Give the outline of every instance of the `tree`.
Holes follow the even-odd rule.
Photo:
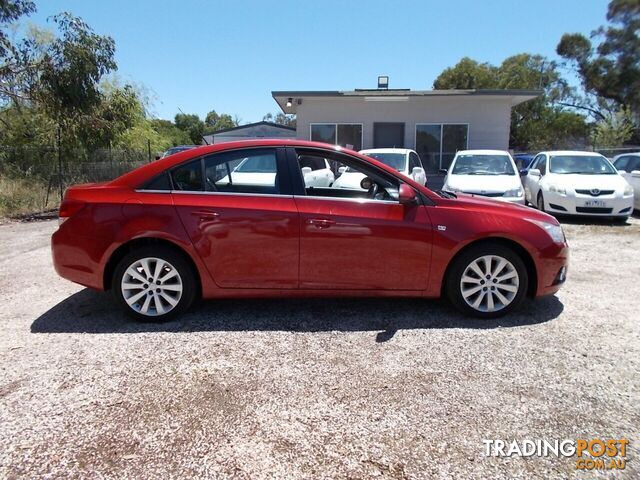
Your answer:
[[[201,144],[203,140],[202,138],[205,130],[205,123],[195,114],[189,114],[179,113],[175,115],[175,124],[177,128],[187,133],[192,144]]]
[[[583,117],[565,109],[561,104],[565,100],[572,98],[573,92],[561,75],[556,64],[542,56],[524,53],[508,57],[498,66],[478,62],[466,57],[454,66],[444,70],[434,81],[434,89],[542,89],[543,95],[512,108],[510,146],[517,149],[530,150],[541,148],[557,148],[570,147],[584,143],[587,133],[587,125]]]
[[[205,118],[206,133],[213,133],[224,129],[233,128],[238,126],[238,121],[228,114],[218,114],[215,110],[211,110],[213,111],[208,112]]]
[[[592,140],[594,146],[601,147],[616,147],[622,145],[632,137],[634,130],[632,114],[630,108],[626,107],[612,114],[602,121],[598,122],[593,131]]]
[[[267,121],[281,125],[296,128],[296,119],[295,115],[288,115],[280,112],[275,114],[269,113],[263,116],[263,121]]]
[[[446,68],[434,81],[433,88],[441,90],[446,89],[486,89],[495,88],[498,81],[497,74],[499,69],[487,63],[480,63],[465,56],[453,67]]]
[[[15,51],[15,47],[10,40],[7,32],[7,28],[21,17],[36,12],[36,7],[34,2],[27,0],[3,0],[0,4],[0,60],[4,61],[4,60],[8,54]]]
[[[601,111],[607,107],[602,103],[602,99],[612,101],[619,109],[630,108],[637,121],[640,115],[640,0],[612,0],[609,4],[606,18],[612,25],[601,27],[592,33],[593,38],[599,37],[603,40],[594,48],[591,40],[579,33],[567,34],[563,35],[556,49],[559,55],[575,66],[585,92],[596,96],[597,112],[596,117],[603,121],[607,115]]]

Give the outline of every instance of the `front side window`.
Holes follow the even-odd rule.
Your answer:
[[[469,154],[467,155],[460,155],[456,158],[452,174],[463,175],[517,175],[510,159],[507,155],[477,155]]]
[[[206,190],[212,192],[245,193],[272,194],[280,193],[277,176],[277,158],[275,149],[248,149],[214,154],[204,158]]]
[[[326,157],[330,163],[335,165],[338,173],[334,181],[325,185],[319,182],[314,183],[304,179],[306,194],[310,196],[336,198],[347,198],[397,201],[398,197],[399,181],[388,176],[371,166],[360,160],[344,155],[329,153]],[[307,157],[312,157],[324,159],[325,155],[319,155],[311,151],[298,150],[298,159],[302,177],[303,163]]]
[[[633,157],[629,162],[628,166],[627,167],[627,171],[630,173],[634,171],[640,171],[640,157]]]
[[[617,174],[615,168],[604,157],[597,155],[555,155],[550,157],[550,163],[549,168],[551,173],[562,174],[583,174],[587,175],[606,174]]]
[[[614,165],[618,171],[624,171],[631,172],[628,168],[630,161],[633,157],[629,156],[624,156],[619,158],[615,161]]]
[[[314,141],[337,145],[354,150],[360,150],[362,147],[362,125],[358,124],[311,124],[311,140]]]
[[[412,172],[415,167],[423,168],[419,157],[415,152],[410,152],[409,157],[409,172]]]
[[[204,186],[202,176],[202,168],[201,159],[198,159],[179,166],[173,169],[171,172],[172,181],[174,190],[183,191],[204,191]]]

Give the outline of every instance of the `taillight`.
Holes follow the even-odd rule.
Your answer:
[[[59,213],[59,225],[62,225],[62,223],[79,211],[85,204],[85,202],[77,200],[71,199],[66,199],[61,202]]]

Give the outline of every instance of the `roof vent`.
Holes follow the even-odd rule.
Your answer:
[[[378,76],[378,89],[388,90],[389,86],[389,77],[387,76]]]

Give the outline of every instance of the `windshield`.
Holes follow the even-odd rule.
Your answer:
[[[550,156],[550,172],[560,174],[584,174],[588,175],[609,174],[617,174],[615,169],[608,160],[601,156],[597,155],[590,156],[566,155]]]
[[[406,168],[407,158],[404,153],[385,153],[373,152],[364,154],[375,159],[399,171],[404,171]]]
[[[508,155],[470,155],[460,155],[455,159],[455,163],[451,174],[466,175],[516,175],[510,159]]]
[[[235,172],[254,173],[275,173],[275,164],[273,155],[265,155],[261,156],[256,156],[248,158],[243,161],[236,167]]]

